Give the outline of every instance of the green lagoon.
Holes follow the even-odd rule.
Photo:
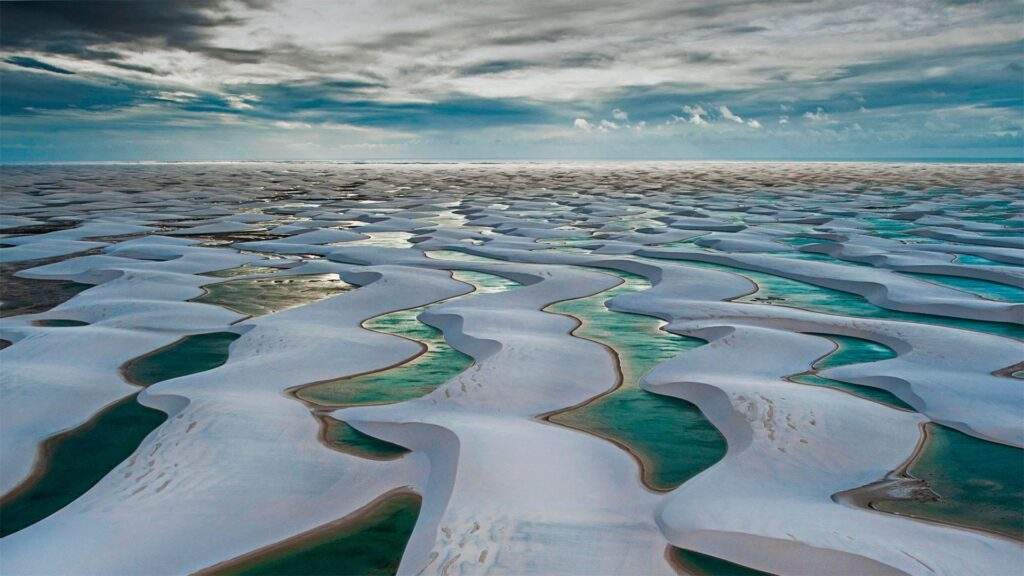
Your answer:
[[[125,364],[122,371],[130,381],[138,385],[147,386],[157,382],[212,369],[222,365],[227,360],[230,344],[239,338],[239,334],[228,332],[213,332],[187,336],[168,346],[137,358]]]
[[[748,270],[738,267],[688,260],[675,260],[683,265],[717,270],[736,274],[749,278],[757,287],[756,292],[735,299],[734,301],[788,306],[811,311],[844,316],[922,323],[975,331],[1011,338],[1024,339],[1024,326],[1009,323],[981,321],[890,310],[874,305],[859,295],[823,287],[766,273]]]
[[[400,493],[376,502],[358,512],[355,518],[341,521],[335,526],[316,530],[295,539],[256,553],[250,557],[222,568],[209,570],[204,573],[221,575],[326,576],[333,575],[390,576],[396,573],[419,514],[421,497],[408,493]]]
[[[680,568],[689,576],[772,576],[771,574],[727,561],[716,557],[671,546],[668,553],[671,563]]]
[[[0,538],[14,533],[47,517],[69,504],[87,491],[119,464],[130,456],[148,434],[167,419],[163,412],[140,405],[134,395],[111,405],[83,425],[64,433],[51,437],[44,442],[41,449],[46,456],[41,475],[0,502]]]
[[[888,391],[883,389],[843,382],[817,375],[817,371],[850,364],[879,361],[895,357],[895,352],[886,346],[872,341],[858,338],[828,334],[815,334],[830,339],[837,344],[836,350],[816,362],[810,371],[790,377],[789,380],[804,384],[828,387],[845,391],[857,396],[899,409],[913,411],[913,408]]]
[[[1020,540],[1024,538],[1024,450],[976,438],[944,426],[929,422],[927,426],[927,439],[920,454],[909,467],[909,475],[925,481],[939,499],[935,500],[886,499],[873,502],[871,507],[888,512],[965,526],[1002,534]]]
[[[131,455],[147,435],[167,419],[163,412],[138,404],[135,394],[110,406],[81,426],[48,439],[43,444],[44,463],[38,476],[0,502],[0,538],[41,520],[62,508],[86,492],[119,464]],[[221,332],[189,336],[171,345],[128,362],[122,370],[133,383],[145,386],[164,380],[211,369],[226,362],[229,344],[240,336],[233,333]]]
[[[620,387],[581,406],[548,416],[549,421],[591,433],[622,445],[639,459],[645,484],[656,490],[670,490],[720,460],[726,453],[726,440],[707,420],[696,406],[683,400],[651,393],[639,388],[639,379],[657,364],[685,351],[704,345],[704,340],[676,335],[661,329],[662,321],[653,317],[612,311],[604,305],[607,300],[617,295],[646,289],[651,285],[642,277],[622,272],[601,271],[620,276],[624,282],[611,289],[589,297],[558,303],[548,307],[548,311],[574,316],[583,323],[573,334],[606,345],[616,353],[622,376]]]
[[[327,381],[299,389],[296,394],[299,398],[324,407],[340,407],[358,405],[392,403],[424,396],[472,365],[472,358],[450,346],[440,330],[421,322],[417,318],[428,306],[421,307],[397,311],[370,319],[363,323],[364,328],[414,340],[424,345],[427,350],[415,358],[390,369]],[[505,291],[516,287],[517,283],[499,276],[475,272],[459,271],[452,274],[455,279],[471,284],[477,289],[473,294]]]
[[[343,281],[335,274],[317,274],[274,277],[269,278],[232,280],[204,286],[206,293],[192,300],[196,302],[218,305],[249,316],[259,316],[302,305],[332,296],[353,289],[353,286]]]

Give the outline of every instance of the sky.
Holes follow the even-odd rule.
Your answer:
[[[855,159],[1024,159],[1024,2],[1018,1],[683,1],[347,2],[216,0],[203,2],[4,2],[0,7],[0,161],[234,160]]]

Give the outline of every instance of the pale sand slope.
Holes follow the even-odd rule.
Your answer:
[[[962,266],[965,277],[1016,279],[1024,250],[1009,226],[1023,223],[1019,171],[995,167],[789,164],[597,165],[404,166],[261,165],[46,168],[46,175],[9,168],[2,202],[6,211],[34,222],[138,225],[170,222],[186,235],[292,234],[273,241],[232,247],[298,255],[273,262],[283,268],[315,254],[380,266],[365,270],[316,260],[278,274],[339,273],[354,283],[384,278],[335,298],[240,324],[229,364],[207,373],[155,385],[142,398],[179,414],[149,437],[135,455],[84,497],[55,516],[0,542],[0,571],[89,572],[180,572],[197,569],[340,517],[395,485],[412,484],[425,495],[423,512],[402,566],[403,572],[586,573],[649,573],[667,570],[662,554],[668,541],[784,573],[902,570],[913,573],[998,573],[1020,565],[1003,540],[836,504],[831,494],[878,480],[910,454],[925,417],[989,440],[1022,445],[1022,382],[990,374],[1024,359],[1017,341],[944,327],[813,313],[780,306],[721,302],[754,289],[740,276],[628,255],[692,237],[696,244],[661,250],[729,258],[741,267],[764,265],[779,274],[796,269],[807,282],[861,293],[880,306],[1013,322],[1021,309],[898,275],[892,270],[962,272],[954,254],[980,256],[1019,267]],[[671,330],[715,340],[656,369],[648,384],[667,394],[692,396],[730,439],[730,455],[668,497],[655,497],[640,488],[636,464],[610,443],[534,420],[534,415],[591,397],[610,386],[595,344],[566,336],[573,323],[536,310],[560,294],[572,298],[616,280],[574,266],[604,267],[640,273],[657,284],[649,291],[617,297],[608,306],[665,318]],[[287,385],[402,360],[411,342],[357,330],[357,317],[417,301],[441,284],[463,287],[427,269],[444,267],[500,273],[527,285],[495,298],[474,295],[446,302],[422,315],[480,363],[427,397],[397,405],[346,410],[362,430],[420,450],[386,465],[332,452],[316,443],[316,423],[300,404],[281,394]],[[197,286],[185,278],[222,257],[185,239],[151,236],[106,247],[105,254],[62,262],[64,277],[111,285],[128,269],[145,280],[89,313],[138,316],[138,326],[176,328],[176,319],[148,312],[153,300],[185,306],[176,298]],[[781,377],[804,370],[832,346],[804,331],[860,336],[892,346],[896,359],[830,369],[822,375],[891,390],[923,415],[897,411],[835,390],[787,383]],[[0,261],[102,247],[78,233],[32,236],[21,246],[0,249]],[[876,270],[766,255],[814,251],[784,242],[781,232],[839,242],[838,257],[862,258]],[[374,253],[330,245],[381,232],[412,234],[415,247]],[[430,261],[421,249],[463,248],[512,262]],[[945,237],[948,241],[914,244],[875,237],[879,218],[901,238]],[[8,324],[17,343],[0,354],[31,345],[32,329],[19,319]],[[624,256],[587,256],[586,250]],[[550,249],[566,242],[574,252]],[[909,232],[892,220],[914,223]]]
[[[827,340],[766,328],[721,326],[700,331],[688,330],[711,340],[710,344],[656,367],[644,380],[645,389],[695,402],[728,439],[730,451],[723,461],[671,493],[658,519],[673,544],[729,559],[756,568],[780,574],[832,573],[997,574],[1020,559],[1021,544],[995,537],[844,506],[832,501],[832,494],[876,481],[908,459],[919,438],[922,416],[889,408],[830,389],[788,383],[780,378],[806,368],[814,359],[832,349]]]
[[[691,251],[652,249],[637,250],[639,256],[702,261],[764,272],[829,288],[858,294],[877,306],[896,310],[969,319],[1024,324],[1024,305],[992,301],[964,292],[878,269],[847,266],[825,262],[795,260],[758,254],[714,254]]]
[[[576,323],[567,317],[538,311],[552,302],[589,295],[616,285],[617,279],[603,274],[556,267],[522,266],[520,270],[540,276],[544,281],[503,293],[477,295],[433,307],[420,318],[442,329],[451,345],[473,356],[478,364],[423,398],[395,405],[337,410],[336,416],[366,432],[426,453],[431,461],[431,487],[425,495],[425,504],[400,569],[400,574],[495,573],[577,574],[672,573],[664,557],[666,543],[652,520],[658,498],[643,488],[634,461],[616,446],[585,434],[538,422],[533,415],[579,403],[615,385],[613,359],[600,345],[567,335]],[[458,443],[439,445],[438,429],[448,430]],[[452,261],[446,265],[462,269],[467,263]]]
[[[833,493],[879,480],[910,456],[920,436],[921,416],[892,409],[833,390],[784,382],[780,377],[800,372],[833,347],[826,339],[766,328],[740,327],[732,322],[774,323],[788,330],[832,332],[871,338],[893,346],[901,356],[884,362],[846,366],[824,372],[829,377],[871,372],[871,367],[882,365],[894,391],[902,373],[914,384],[904,387],[904,397],[915,397],[914,390],[939,403],[936,413],[974,414],[979,428],[1020,441],[1020,385],[1009,379],[991,376],[982,369],[988,361],[997,366],[1019,356],[1018,345],[1004,338],[939,327],[873,320],[865,321],[758,305],[699,302],[710,295],[740,295],[749,287],[732,282],[733,274],[668,265],[656,266],[636,262],[593,259],[592,265],[610,266],[651,276],[658,284],[646,293],[619,296],[610,303],[614,308],[648,313],[676,320],[668,328],[715,340],[713,344],[658,367],[648,378],[653,390],[696,402],[730,440],[730,458],[681,487],[677,493],[689,494],[692,486],[707,486],[682,504],[670,504],[661,520],[674,543],[775,572],[796,574],[838,566],[856,573],[902,571],[929,573],[912,557],[925,558],[941,573],[987,573],[1020,555],[1020,546],[997,538],[842,506],[830,500]],[[585,257],[531,254],[531,260],[566,258],[579,262]],[[992,414],[1005,413],[1003,429],[990,423]],[[779,498],[779,510],[765,514],[770,498]],[[753,518],[773,518],[754,530]],[[845,528],[841,539],[830,533],[836,525]],[[902,542],[900,553],[891,553],[891,541]],[[816,492],[817,500],[802,504],[800,500]],[[768,444],[752,459],[759,445],[751,437]],[[917,398],[917,406],[927,409],[932,406]],[[980,392],[980,403],[969,395]],[[490,250],[471,249],[482,255]],[[713,518],[705,527],[700,521]]]
[[[7,493],[30,474],[37,457],[37,445],[48,437],[83,424],[103,408],[139,389],[125,382],[118,369],[128,360],[169,344],[190,333],[223,330],[243,316],[218,307],[184,302],[202,293],[200,285],[210,280],[193,273],[234,266],[254,259],[230,251],[208,250],[198,255],[189,247],[165,246],[164,250],[176,252],[180,257],[172,263],[140,261],[128,258],[98,255],[72,259],[19,272],[26,277],[74,280],[89,283],[103,282],[45,313],[0,319],[0,336],[18,344],[0,351],[0,388],[5,402],[0,403],[0,416],[5,426],[0,438],[0,493]],[[48,318],[84,321],[90,325],[70,328],[33,326],[32,322]]]
[[[217,369],[154,384],[140,395],[141,402],[168,412],[172,417],[144,440],[135,454],[74,503],[42,521],[0,541],[0,561],[4,574],[177,574],[198,570],[341,518],[389,490],[408,484],[422,488],[428,461],[416,454],[391,463],[368,460],[330,450],[318,441],[318,424],[304,405],[282,393],[292,386],[383,368],[413,356],[420,348],[415,342],[359,328],[363,320],[395,310],[412,307],[467,292],[472,287],[451,279],[446,273],[391,267],[355,271],[333,264],[333,269],[364,288],[235,325],[243,336],[232,344],[228,362]],[[96,554],[113,542],[131,542],[131,546],[118,546],[116,554]]]
[[[675,319],[668,329],[709,339],[711,343],[657,366],[643,381],[646,389],[695,402],[726,436],[730,446],[727,458],[673,492],[659,519],[672,543],[776,573],[800,573],[841,570],[850,573],[887,573],[893,568],[909,573],[992,574],[1020,556],[1021,545],[999,538],[846,507],[832,501],[831,494],[876,481],[910,457],[920,436],[919,427],[926,419],[833,390],[785,382],[782,377],[805,370],[814,360],[833,349],[826,339],[779,330],[738,324],[746,319],[723,314],[727,308],[756,308],[765,313],[772,307],[719,303],[717,314],[707,314],[686,290],[663,280],[649,292],[616,297],[611,306]],[[800,329],[790,320],[787,330]],[[678,300],[665,296],[677,290]],[[926,559],[929,569],[915,559]],[[958,359],[946,358],[952,366]]]
[[[663,260],[634,258],[615,258],[541,250],[530,252],[495,249],[489,247],[461,246],[448,243],[436,246],[489,257],[556,264],[613,268],[646,276],[655,285],[644,293],[618,296],[607,304],[613,309],[652,315],[671,321],[677,315],[689,319],[719,319],[724,323],[742,323],[802,332],[832,333],[874,340],[895,349],[899,357],[879,362],[863,363],[833,368],[823,372],[825,376],[848,382],[886,389],[935,421],[978,437],[1019,447],[1024,446],[1024,424],[1019,417],[1024,411],[1024,388],[1020,380],[991,374],[1023,360],[1020,343],[1015,340],[982,333],[924,324],[848,317],[759,304],[718,302],[749,293],[755,286],[739,274],[691,267]]]

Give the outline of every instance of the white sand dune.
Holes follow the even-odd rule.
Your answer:
[[[0,413],[0,491],[8,493],[31,474],[41,442],[92,419],[103,408],[139,390],[120,376],[122,364],[193,333],[237,332],[225,365],[153,384],[138,399],[170,415],[128,458],[65,508],[0,540],[2,574],[183,574],[207,568],[343,518],[391,490],[408,485],[423,496],[423,507],[398,569],[400,574],[675,574],[665,552],[670,544],[777,574],[1004,574],[1024,566],[1022,543],[988,533],[865,509],[837,495],[879,481],[914,455],[925,423],[936,422],[990,442],[1024,448],[1024,381],[1010,375],[1024,359],[1020,340],[932,323],[820,313],[766,301],[734,301],[757,290],[744,269],[854,294],[884,309],[1011,326],[1024,323],[1024,306],[933,283],[906,273],[940,274],[1020,286],[1024,273],[1019,172],[1000,166],[848,164],[592,164],[398,165],[273,164],[71,167],[6,171],[0,227],[19,232],[0,238],[0,262],[19,265],[15,279],[67,280],[95,285],[45,312],[0,318]],[[610,272],[638,274],[653,287],[608,299],[608,309],[660,318],[668,331],[709,341],[655,366],[640,382],[644,390],[693,402],[729,442],[726,457],[667,494],[644,488],[636,459],[611,441],[541,419],[609,392],[619,381],[615,359],[603,345],[573,335],[577,320],[542,310],[553,303],[600,294],[622,281]],[[421,397],[392,404],[352,406],[331,413],[365,434],[411,450],[393,461],[366,458],[327,447],[311,409],[289,393],[299,386],[395,367],[425,350],[414,340],[362,328],[369,318],[423,306],[418,320],[441,330],[448,345],[472,357],[473,365]],[[359,288],[248,320],[225,308],[190,301],[214,283],[333,273]],[[828,368],[820,376],[889,391],[914,409],[900,410],[836,389],[788,381],[835,348],[827,335],[859,337],[891,347],[896,357]],[[520,284],[507,292],[479,293],[451,277],[451,270],[496,274]],[[230,278],[204,275],[245,265],[278,268],[274,274],[243,268]],[[89,323],[74,327],[37,325],[55,319]],[[703,268],[693,262],[724,264],[734,271]]]

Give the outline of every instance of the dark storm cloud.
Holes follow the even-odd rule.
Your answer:
[[[28,57],[13,56],[5,59],[4,61],[13,65],[25,68],[35,69],[73,76],[74,72]]]
[[[537,124],[557,119],[548,107],[515,99],[485,98],[472,98],[455,95],[428,102],[399,103],[378,101],[366,96],[365,90],[378,87],[375,83],[354,81],[331,81],[262,85],[244,85],[236,87],[238,92],[250,94],[257,98],[258,105],[245,115],[269,120],[301,121],[311,123],[333,123],[372,128],[387,128],[401,130],[453,130],[483,126],[500,126],[520,124]],[[230,112],[228,104],[216,98],[201,98],[182,105],[184,110]]]
[[[493,74],[536,67],[539,63],[522,60],[494,60],[476,64],[459,69],[458,73],[463,76],[469,76]]]
[[[724,55],[706,51],[686,51],[678,55],[679,59],[684,62],[691,64],[723,64],[736,62],[736,59]]]
[[[605,54],[590,52],[585,52],[565,55],[549,61],[510,60],[492,60],[458,68],[457,73],[461,76],[472,76],[487,75],[536,68],[591,68],[605,66],[614,61],[613,57]]]
[[[3,89],[0,93],[0,114],[6,117],[32,115],[42,111],[72,109],[90,111],[111,110],[135,105],[143,99],[141,91],[137,88],[118,83],[97,83],[81,80],[74,76],[42,74],[25,71],[10,71],[3,74]]]
[[[994,142],[1024,125],[1021,66],[1020,2],[968,2],[925,0],[893,10],[882,0],[736,1],[662,0],[641,3],[601,0],[590,2],[535,0],[493,4],[453,1],[441,9],[412,0],[295,4],[187,0],[183,2],[63,2],[7,3],[0,6],[0,68],[5,126],[38,131],[44,141],[51,132],[100,126],[113,132],[130,123],[158,133],[172,126],[196,130],[288,130],[282,141],[321,129],[353,139],[438,137],[442,132],[464,139],[494,126],[528,144],[548,139],[607,138],[651,138],[655,132],[708,139],[717,131],[755,135],[763,141],[804,125],[810,130],[840,130],[856,124],[867,132],[883,115],[902,132],[925,134],[924,124],[952,114],[972,117],[971,133],[959,141]],[[707,111],[705,124],[675,121],[684,105],[698,105]]]
[[[529,33],[505,35],[501,35],[488,40],[488,43],[499,46],[515,46],[542,43],[552,43],[560,41],[578,32],[570,28],[559,28],[557,29]]]
[[[29,1],[5,2],[0,17],[0,47],[10,50],[26,50],[71,55],[89,59],[112,59],[118,57],[114,53],[97,51],[90,47],[97,44],[120,43],[135,46],[155,45],[208,52],[211,57],[235,61],[242,56],[233,52],[208,46],[206,43],[218,27],[241,24],[244,20],[227,11],[227,3],[222,0],[202,1],[154,1],[126,2],[99,0],[95,1]]]
[[[769,30],[767,27],[761,26],[748,25],[746,26],[737,26],[724,29],[724,32],[731,34],[740,35],[757,33]]]

